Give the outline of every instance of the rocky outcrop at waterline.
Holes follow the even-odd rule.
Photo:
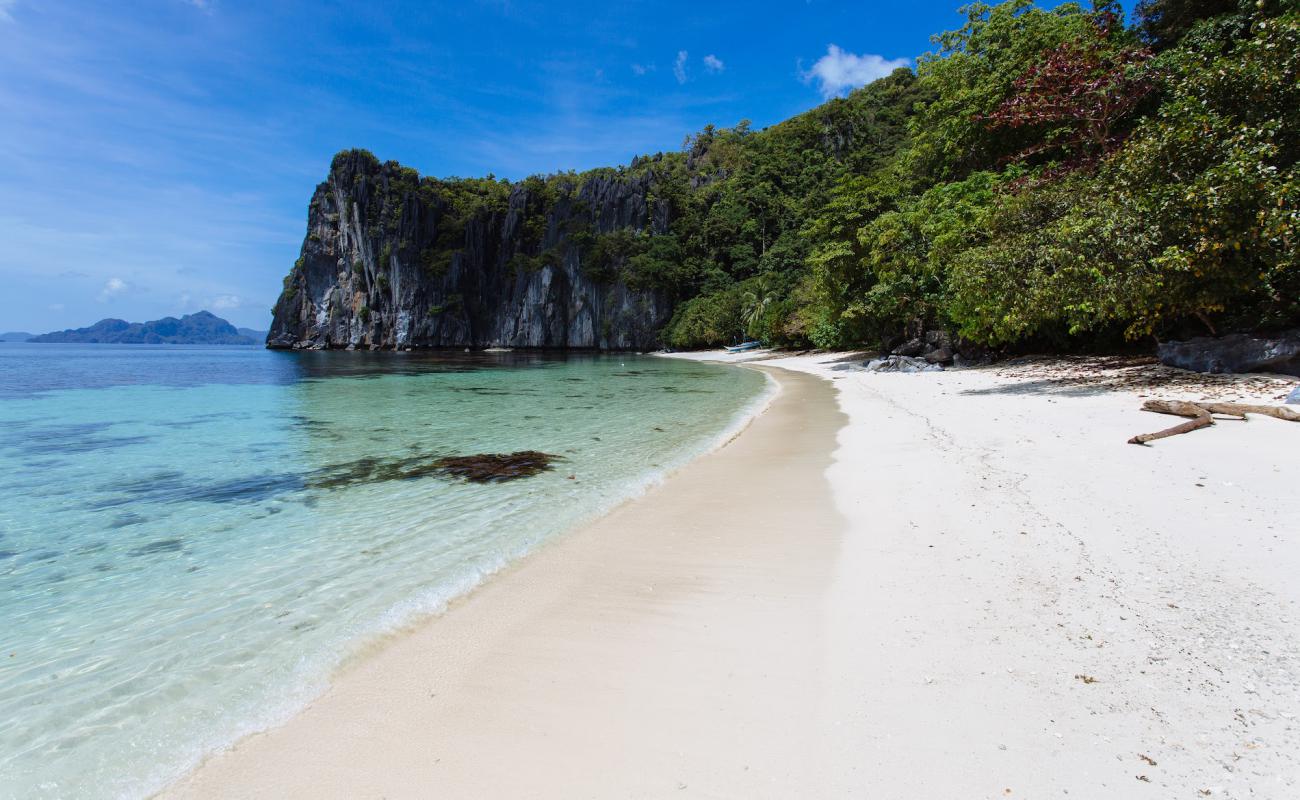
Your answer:
[[[531,179],[516,183],[488,179],[438,181],[392,162],[381,163],[367,151],[347,151],[335,157],[328,179],[317,187],[309,206],[307,235],[300,256],[285,281],[266,343],[273,348],[537,347],[542,348],[650,349],[673,310],[670,292],[623,274],[631,252],[628,236],[643,242],[668,231],[668,202],[654,199],[650,174],[609,170],[578,178]]]

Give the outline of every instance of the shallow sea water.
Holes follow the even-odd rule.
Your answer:
[[[0,797],[135,797],[157,790],[215,748],[286,717],[320,691],[332,670],[369,641],[442,607],[536,545],[643,491],[665,473],[715,445],[753,409],[768,389],[764,375],[745,369],[630,355],[287,353],[256,348],[0,344]],[[441,476],[396,477],[440,456],[537,450],[562,456],[551,472],[503,483],[470,483]]]

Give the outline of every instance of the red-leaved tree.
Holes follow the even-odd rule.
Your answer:
[[[1046,178],[1091,166],[1122,143],[1128,117],[1156,87],[1149,70],[1144,68],[1153,55],[1149,49],[1115,44],[1110,37],[1117,18],[1110,14],[1102,14],[1086,40],[1065,42],[1052,49],[1015,81],[1011,95],[994,111],[982,118],[994,128],[1041,130],[1037,141],[1011,158],[1018,161],[1039,154],[1057,154],[1060,165]]]

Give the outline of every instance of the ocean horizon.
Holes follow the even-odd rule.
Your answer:
[[[367,643],[434,612],[538,545],[642,492],[669,472],[724,440],[763,401],[768,381],[759,371],[628,354],[282,352],[240,346],[0,344],[0,599],[6,618],[0,674],[0,797],[132,797],[156,791],[238,737],[285,720],[324,688],[334,670]],[[551,470],[515,481],[475,483],[430,468],[447,457],[536,450],[557,457]]]

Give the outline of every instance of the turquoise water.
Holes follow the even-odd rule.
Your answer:
[[[332,670],[367,641],[439,608],[541,542],[642,491],[666,471],[715,445],[764,395],[765,377],[750,370],[628,355],[555,357],[512,354],[444,357],[389,353],[286,353],[247,348],[0,344],[0,739],[0,797],[131,797],[157,790],[209,752],[246,733],[283,719],[320,691]],[[504,483],[475,484],[434,476],[394,480],[391,468],[440,456],[536,449],[564,457],[552,472]]]

